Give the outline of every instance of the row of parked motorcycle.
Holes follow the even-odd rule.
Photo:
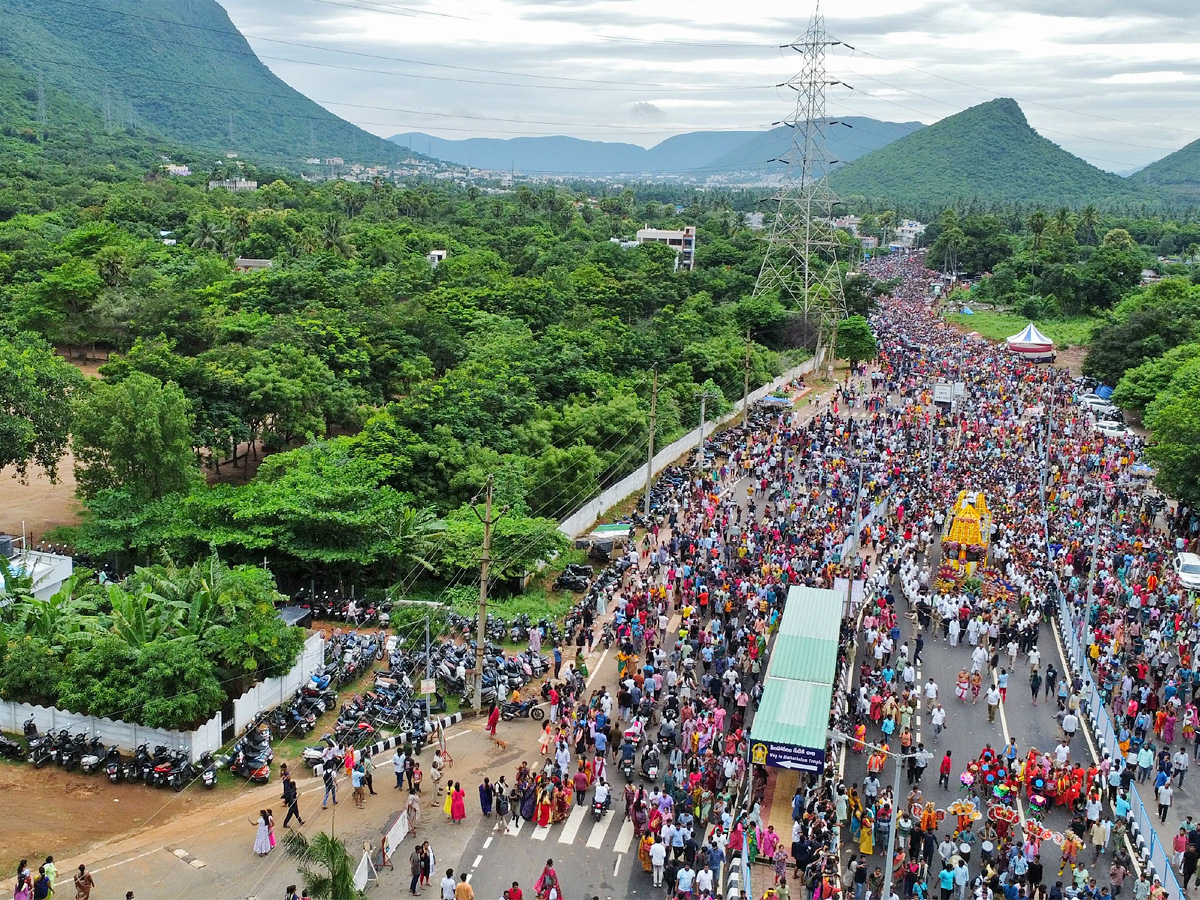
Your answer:
[[[78,770],[84,774],[93,775],[103,771],[111,783],[125,782],[142,783],[157,787],[169,787],[179,792],[198,776],[209,789],[215,786],[217,765],[213,754],[206,751],[194,765],[184,748],[175,750],[160,744],[151,750],[147,744],[140,745],[132,757],[124,758],[116,745],[106,747],[100,738],[86,733],[71,733],[67,728],[40,734],[32,717],[23,724],[26,748],[10,738],[0,738],[0,754],[11,759],[25,759],[39,769],[47,765],[57,765],[68,771]]]

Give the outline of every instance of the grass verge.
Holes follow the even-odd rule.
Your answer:
[[[945,315],[947,321],[968,331],[976,331],[989,340],[1002,341],[1022,330],[1031,320],[1015,313],[988,311],[977,311],[972,315],[957,313]],[[1082,346],[1090,342],[1094,330],[1101,321],[1088,315],[1062,319],[1048,320],[1035,320],[1034,324],[1059,347]]]

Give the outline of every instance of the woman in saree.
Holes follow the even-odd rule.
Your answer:
[[[648,817],[644,801],[635,801],[632,811],[631,818],[634,824],[635,831],[635,835],[642,835],[648,832]]]
[[[873,854],[874,846],[874,837],[873,818],[865,812],[860,821],[859,837],[858,840],[860,852],[864,855],[868,856]]]
[[[538,791],[537,798],[537,802],[534,820],[538,826],[547,827],[550,823],[553,810],[553,794],[552,789],[549,785],[545,785]]]
[[[521,818],[530,821],[534,820],[537,802],[537,791],[533,781],[527,778],[524,782],[518,785],[521,798],[519,808]]]
[[[559,823],[565,820],[570,812],[570,802],[568,791],[563,787],[559,786],[554,789],[553,796],[554,807],[552,817],[552,823]]]
[[[638,856],[640,862],[645,872],[652,872],[652,863],[649,850],[654,845],[654,836],[649,833],[643,835],[639,841]]]
[[[698,792],[696,807],[696,817],[699,822],[706,825],[711,823],[713,814],[713,806],[714,796],[711,790],[704,788]]]

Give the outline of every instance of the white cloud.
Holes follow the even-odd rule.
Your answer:
[[[804,32],[811,9],[776,0],[740,5],[714,0],[662,0],[652,5],[623,0],[460,0],[451,6],[424,5],[422,0],[370,4],[371,9],[357,9],[357,0],[296,0],[282,9],[276,0],[220,0],[275,74],[318,101],[388,109],[330,108],[380,135],[418,129],[456,139],[473,135],[566,134],[650,145],[687,130],[764,128],[787,113],[795,95],[775,87],[795,73],[800,54],[779,48]],[[1200,22],[1181,0],[1013,0],[1000,6],[988,0],[917,0],[899,12],[890,0],[861,0],[850,7],[826,5],[828,33],[850,45],[830,48],[827,60],[830,75],[855,87],[829,90],[828,112],[927,123],[999,95],[1017,98],[1032,125],[1051,140],[1105,168],[1116,170],[1144,164],[1200,136],[1200,127],[1190,113],[1200,100]],[[268,38],[330,49],[314,49],[270,42]]]

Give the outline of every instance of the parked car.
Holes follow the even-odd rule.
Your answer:
[[[1173,567],[1182,585],[1189,590],[1200,590],[1200,558],[1197,554],[1184,552],[1177,555],[1173,562]]]
[[[1133,433],[1122,423],[1108,420],[1099,420],[1093,426],[1094,430],[1098,431],[1107,436],[1112,437],[1124,437]]]

